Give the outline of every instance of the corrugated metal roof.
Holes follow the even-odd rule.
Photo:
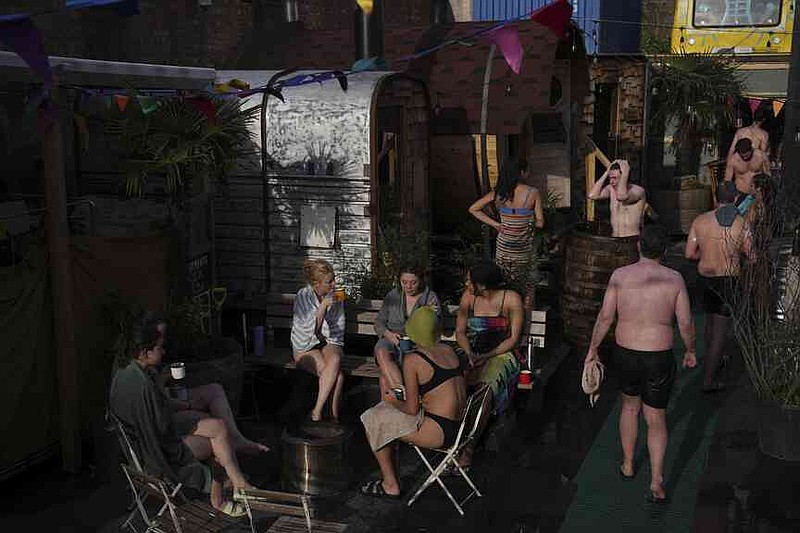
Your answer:
[[[129,83],[139,88],[151,88],[202,89],[215,79],[215,69],[140,63],[108,61],[68,57],[50,56],[49,61],[51,67],[59,72],[60,83],[90,86],[103,86],[124,87]],[[4,80],[14,78],[22,80],[33,79],[28,66],[16,53],[0,51],[0,68],[8,69],[8,75],[4,74]]]
[[[633,23],[640,23],[641,7],[637,7],[637,0],[601,0],[570,0],[573,7],[573,20],[584,33],[584,42],[587,53],[635,53],[639,51],[639,27]],[[522,17],[552,2],[554,0],[473,0],[473,21],[499,21]],[[619,22],[596,22],[605,18]]]

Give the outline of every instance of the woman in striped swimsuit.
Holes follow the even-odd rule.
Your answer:
[[[495,188],[474,203],[469,209],[470,213],[482,222],[497,230],[495,261],[504,271],[509,287],[524,296],[524,307],[529,310],[533,309],[535,282],[532,274],[535,267],[533,244],[534,227],[544,228],[544,217],[541,195],[536,188],[520,183],[530,178],[526,161],[507,158],[504,162]],[[485,207],[493,203],[497,207],[500,217],[499,221],[491,217],[484,212]]]

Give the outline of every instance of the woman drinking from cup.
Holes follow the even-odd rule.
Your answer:
[[[308,285],[298,292],[294,302],[291,338],[294,359],[297,366],[319,377],[319,390],[315,405],[310,415],[312,421],[321,421],[323,407],[331,395],[331,410],[333,418],[338,421],[342,389],[344,379],[339,367],[343,353],[345,326],[344,301],[342,292],[336,293],[334,270],[327,261],[319,259],[310,259],[303,264],[304,275]]]
[[[440,304],[437,295],[426,286],[424,269],[416,265],[405,265],[400,268],[399,279],[400,288],[394,288],[387,293],[375,321],[375,331],[379,338],[374,348],[375,359],[381,373],[381,387],[395,390],[402,396],[403,387],[402,366],[402,353],[411,349],[412,342],[404,338],[406,323],[412,312],[422,306],[432,306],[436,311],[437,317],[441,317]]]
[[[524,323],[524,313],[522,299],[515,291],[504,289],[503,271],[496,264],[487,261],[476,264],[470,269],[457,314],[456,329],[456,341],[468,360],[470,369],[467,373],[467,380],[470,385],[487,384],[492,392],[487,401],[491,402],[492,414],[498,414],[505,411],[517,384],[520,368],[517,350]],[[463,466],[470,466],[473,450],[466,447],[458,462]],[[485,419],[481,431],[489,419]]]

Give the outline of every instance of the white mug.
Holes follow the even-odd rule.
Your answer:
[[[183,362],[178,362],[170,364],[170,371],[173,379],[183,379],[186,373],[185,366]]]

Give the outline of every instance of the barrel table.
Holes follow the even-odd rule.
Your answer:
[[[342,425],[324,422],[313,422],[307,421],[295,426],[287,426],[282,435],[283,460],[282,469],[282,482],[285,489],[314,496],[334,495],[346,490],[349,480],[349,471],[347,459],[347,445],[353,431]]]
[[[617,238],[581,232],[575,232],[566,239],[562,296],[562,314],[565,339],[576,347],[585,348],[589,345],[594,324],[610,277],[615,269],[632,263],[638,260],[638,236]]]

